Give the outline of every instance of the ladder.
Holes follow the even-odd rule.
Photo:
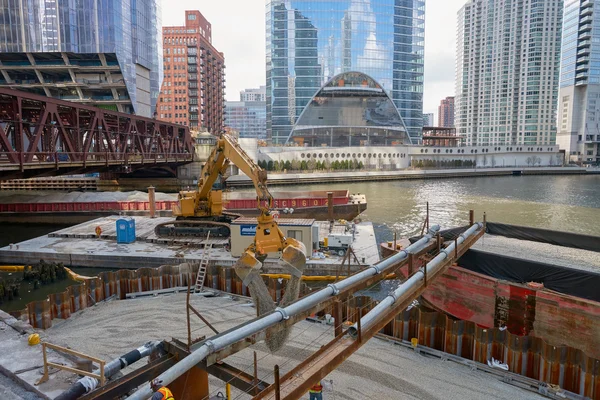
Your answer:
[[[204,248],[203,256],[200,263],[198,270],[196,282],[194,290],[194,293],[199,293],[203,291],[203,288],[209,263],[210,252],[212,248],[212,242],[209,243],[210,231],[207,236]]]

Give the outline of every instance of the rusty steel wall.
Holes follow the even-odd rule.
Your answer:
[[[29,318],[30,323],[34,328],[47,329],[52,326],[52,320],[56,318],[64,319],[69,318],[71,314],[114,296],[118,299],[124,300],[128,293],[144,292],[177,287],[186,287],[190,276],[190,286],[194,286],[198,266],[184,263],[179,265],[168,265],[157,268],[142,268],[135,270],[123,270],[102,272],[97,277],[89,279],[82,283],[70,286],[63,292],[49,295],[46,299],[27,303],[27,309],[12,313],[17,316],[26,314]],[[207,271],[205,282],[206,287],[238,295],[250,296],[249,290],[237,276],[232,268],[210,266]],[[276,301],[281,298],[285,289],[286,281],[279,281],[278,279],[264,278],[271,294]]]
[[[383,334],[408,341],[415,337],[421,345],[485,364],[493,357],[508,365],[509,371],[551,384],[555,384],[567,390],[596,400],[600,400],[600,360],[587,356],[583,351],[567,346],[549,344],[539,337],[514,335],[507,330],[482,328],[473,322],[452,319],[445,314],[436,312],[425,312],[415,307],[399,314],[382,330]],[[188,276],[192,287],[195,282],[197,266],[183,264],[175,266],[167,266],[110,272],[104,272],[80,285],[70,286],[65,292],[50,295],[46,300],[31,302],[23,312],[28,313],[30,324],[35,328],[47,329],[52,326],[52,318],[68,318],[71,314],[114,295],[119,299],[125,299],[127,293],[188,286]],[[249,296],[249,291],[231,268],[209,266],[205,282],[206,287],[238,295]],[[342,302],[342,321],[356,322],[359,315],[366,315],[377,303],[369,296],[354,296]],[[285,279],[263,277],[274,302],[282,298],[287,283]],[[311,290],[304,284],[301,289],[303,295]],[[333,314],[333,309],[325,309],[320,314]]]
[[[382,333],[397,338],[409,341],[413,338],[417,338],[420,345],[432,348],[485,364],[492,357],[508,365],[509,371],[551,384],[559,385],[563,389],[594,399],[600,400],[600,360],[589,357],[580,350],[567,346],[555,346],[536,336],[522,336],[511,334],[508,330],[492,329],[485,329],[472,322],[453,319],[442,313],[434,312],[424,312],[417,308],[413,308],[400,314],[383,329]]]

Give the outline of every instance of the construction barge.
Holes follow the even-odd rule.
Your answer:
[[[147,193],[141,192],[86,192],[54,193],[13,193],[5,192],[0,198],[0,222],[47,223],[83,222],[94,218],[116,214],[139,216],[149,215],[151,208],[151,202]],[[317,220],[326,220],[330,218],[329,201],[333,203],[333,219],[352,221],[368,208],[365,194],[352,194],[347,190],[299,192],[295,191],[275,191],[272,210],[282,215],[297,218],[313,218]],[[255,194],[250,192],[226,191],[223,195],[223,206],[227,211],[249,217],[259,216]],[[177,194],[155,193],[154,205],[157,215],[164,217],[171,217],[173,207],[178,205]]]
[[[452,266],[432,284],[430,289],[423,293],[421,303],[429,308],[461,320],[470,321],[482,328],[506,330],[517,337],[537,337],[554,346],[571,346],[587,356],[600,360],[600,254],[600,238],[596,237],[488,222],[486,236],[510,238],[514,241],[525,241],[547,244],[544,248],[557,247],[553,263],[540,261],[532,249],[533,245],[523,245],[523,249],[533,254],[516,257],[505,254],[515,254],[508,249],[503,254],[495,249],[491,253],[485,246],[485,238],[461,257],[457,264]],[[560,265],[560,248],[571,248],[590,253],[589,259],[597,259],[596,263],[586,270]],[[380,244],[382,256],[387,257],[395,253],[393,241]],[[445,238],[450,240],[462,231],[458,229],[441,232]],[[563,265],[575,265],[577,260],[562,260]],[[404,268],[400,273],[405,277],[409,272]],[[564,357],[579,356],[563,354]],[[396,242],[396,247],[403,247]],[[600,368],[600,364],[593,367]]]

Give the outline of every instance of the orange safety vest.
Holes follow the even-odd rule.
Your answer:
[[[310,393],[322,393],[323,387],[320,383],[320,382],[312,386],[309,390]]]
[[[163,400],[174,400],[174,398],[171,392],[168,388],[164,386],[157,390],[162,394],[163,394]]]

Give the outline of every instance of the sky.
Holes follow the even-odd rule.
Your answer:
[[[241,90],[265,85],[265,26],[266,0],[222,0],[214,1],[202,0],[162,0],[162,22],[164,26],[184,25],[184,10],[198,9],[212,25],[212,44],[225,55],[226,71],[226,100],[237,101]],[[425,55],[424,98],[424,113],[434,113],[437,122],[437,112],[440,99],[454,95],[456,33],[456,13],[468,0],[426,0]]]

